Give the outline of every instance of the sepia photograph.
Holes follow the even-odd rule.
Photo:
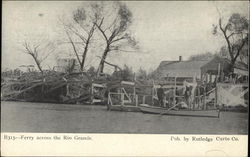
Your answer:
[[[1,98],[1,132],[16,133],[73,133],[114,134],[151,134],[166,135],[170,134],[187,135],[248,135],[249,73],[249,1],[115,1],[2,1],[2,8]]]

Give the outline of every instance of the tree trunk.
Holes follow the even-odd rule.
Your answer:
[[[89,41],[87,41],[85,46],[82,58],[82,61],[80,67],[80,68],[82,72],[84,67],[86,56],[87,54]]]
[[[86,57],[87,55],[89,45],[90,41],[91,37],[92,38],[95,28],[95,24],[94,23],[88,35],[88,37],[86,41],[83,54],[82,59],[81,66],[80,64],[81,67],[80,68],[82,72],[84,67]]]
[[[33,57],[36,64],[40,72],[43,74],[43,71],[39,61],[38,60],[34,55],[30,55]]]
[[[39,69],[42,74],[43,74],[43,71],[40,65],[40,63],[37,64]]]
[[[228,72],[233,73],[234,71],[234,67],[236,60],[236,58],[234,58],[233,60],[232,58],[229,69],[230,71]]]
[[[97,76],[100,76],[101,72],[102,74],[104,69],[104,64],[108,53],[109,51],[109,46],[107,46],[104,52],[101,60],[98,68]]]

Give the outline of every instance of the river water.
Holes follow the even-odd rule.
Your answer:
[[[198,117],[175,116],[146,114],[138,112],[129,112],[107,111],[105,106],[87,105],[58,104],[46,103],[15,102],[14,102],[5,102],[1,101],[1,126],[2,132],[33,132],[56,133],[112,133],[147,134],[248,134],[248,113],[222,112],[220,118]]]

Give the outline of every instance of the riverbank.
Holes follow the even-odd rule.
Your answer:
[[[1,132],[34,132],[57,133],[121,133],[144,134],[248,134],[248,113],[224,112],[221,113],[220,118],[198,117],[172,116],[163,115],[165,116],[145,114],[138,112],[129,112],[107,111],[106,106],[84,105],[55,104],[45,103],[15,102],[7,102],[1,101]]]

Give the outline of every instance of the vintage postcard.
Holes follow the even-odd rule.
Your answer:
[[[1,85],[1,156],[8,156],[247,156],[248,131],[249,81],[249,1],[243,1],[90,1],[2,1],[2,44]]]

